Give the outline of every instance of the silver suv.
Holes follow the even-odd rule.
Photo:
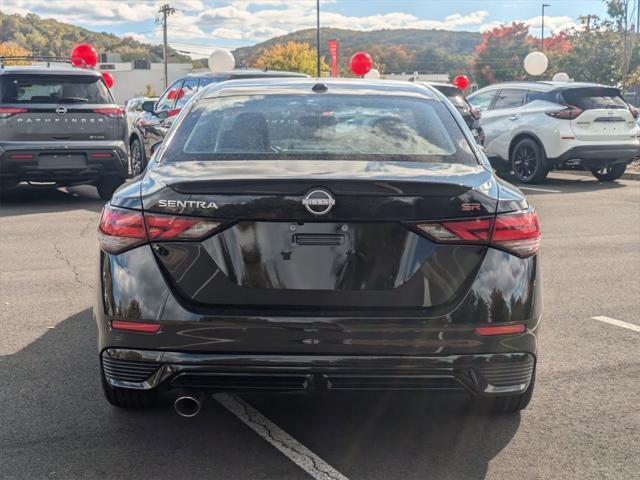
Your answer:
[[[41,183],[51,183],[61,186],[80,184],[95,184],[102,199],[109,199],[116,188],[125,181],[127,173],[127,128],[124,109],[116,104],[100,73],[91,70],[64,66],[3,66],[0,58],[0,178],[3,188],[20,182]]]

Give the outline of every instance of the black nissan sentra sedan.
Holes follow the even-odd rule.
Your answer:
[[[223,82],[200,91],[184,108],[144,174],[118,190],[102,213],[99,229],[100,276],[95,314],[98,325],[102,380],[107,401],[123,408],[143,407],[170,396],[179,414],[195,416],[206,391],[321,392],[347,390],[400,390],[465,392],[496,412],[515,412],[526,407],[532,395],[536,362],[536,337],[541,315],[541,288],[537,253],[541,240],[537,216],[518,189],[496,178],[460,115],[440,93],[428,86],[361,79],[264,79]]]

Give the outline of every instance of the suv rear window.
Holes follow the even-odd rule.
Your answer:
[[[619,90],[615,88],[603,87],[587,87],[585,88],[579,88],[569,89],[562,92],[562,96],[567,104],[575,106],[583,110],[595,109],[618,108],[629,108],[623,99]]]
[[[264,95],[226,97],[201,100],[177,128],[164,157],[172,161],[191,160],[280,159],[359,160],[386,160],[478,164],[470,147],[450,112],[440,102],[402,97],[363,95]]]
[[[114,103],[106,86],[100,77],[77,75],[30,75],[16,74],[14,75],[4,75],[0,77],[0,103],[23,104],[48,104],[71,103],[107,104]]]

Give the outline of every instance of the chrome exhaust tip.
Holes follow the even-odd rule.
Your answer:
[[[200,394],[195,396],[189,395],[184,395],[177,398],[174,402],[174,408],[177,414],[183,417],[188,418],[195,417],[201,410],[202,405],[204,400],[204,394]]]

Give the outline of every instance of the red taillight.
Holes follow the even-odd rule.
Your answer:
[[[160,324],[154,323],[150,323],[136,322],[117,320],[113,320],[111,323],[111,327],[116,330],[122,330],[138,332],[143,333],[157,333],[160,329]]]
[[[478,327],[475,329],[475,333],[481,336],[491,336],[498,335],[515,334],[524,333],[526,329],[525,324],[518,324],[514,325],[497,325]]]
[[[115,254],[146,242],[147,238],[145,228],[142,212],[120,209],[107,206],[103,209],[100,221],[99,230],[99,241],[101,249],[105,252]]]
[[[539,249],[541,242],[541,233],[538,218],[536,213],[533,209],[525,211],[508,214],[497,215],[491,241],[491,245],[511,252],[522,257],[527,257],[536,253]]]
[[[101,249],[107,253],[116,254],[149,241],[178,240],[200,240],[211,233],[220,226],[219,222],[201,218],[158,214],[147,214],[137,211],[122,209],[108,206],[103,209],[99,227],[99,241]]]
[[[26,113],[28,109],[22,108],[0,108],[0,119],[3,119],[8,118],[16,114],[21,113]]]
[[[547,115],[557,119],[561,119],[572,120],[576,118],[583,113],[583,110],[577,107],[568,105],[563,109],[558,111],[554,111],[546,112]]]
[[[640,116],[640,109],[637,108],[633,106],[629,106],[629,109],[634,119],[638,119]]]
[[[115,107],[113,108],[105,108],[93,109],[94,113],[102,114],[111,118],[125,118],[125,109],[122,107]]]
[[[220,226],[219,222],[209,220],[195,217],[188,217],[168,215],[150,214],[145,214],[145,218],[149,241],[166,240],[195,240],[200,239],[207,235]]]
[[[422,223],[417,225],[419,229],[436,242],[449,243],[468,243],[489,245],[509,252],[522,257],[528,257],[538,252],[541,242],[541,235],[537,213],[532,209],[523,211],[499,215],[494,218],[483,218]]]
[[[473,107],[470,108],[470,113],[473,118],[477,120],[480,120],[481,118],[481,112],[477,108]]]

